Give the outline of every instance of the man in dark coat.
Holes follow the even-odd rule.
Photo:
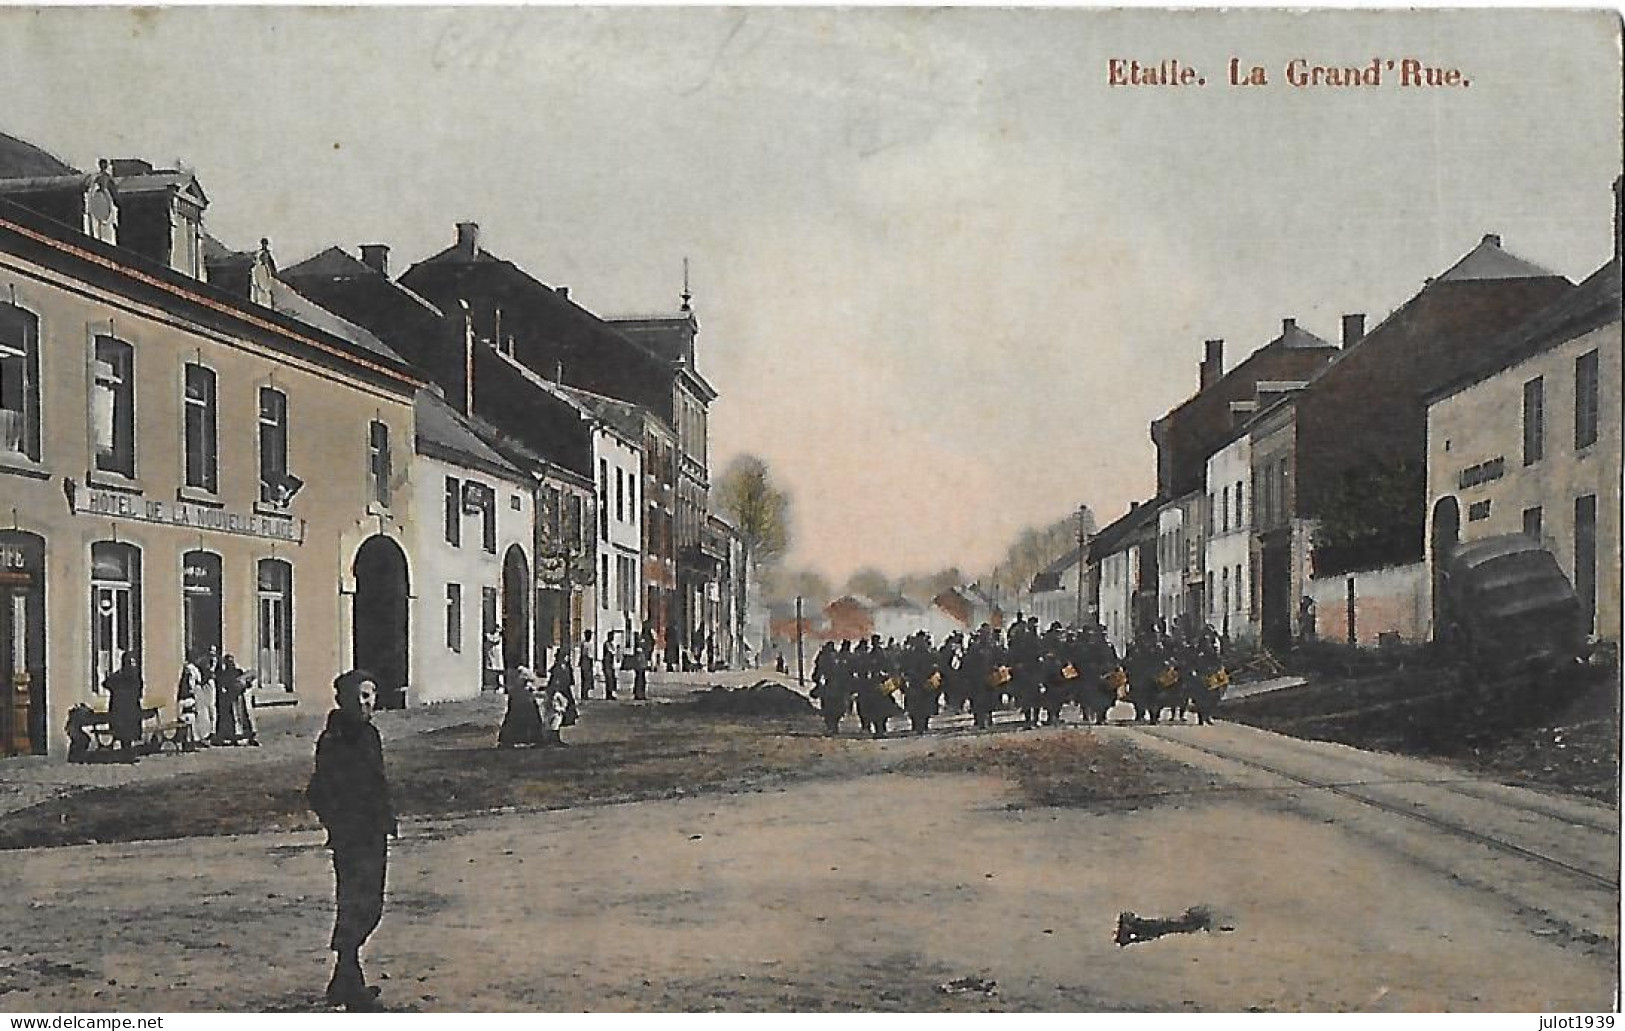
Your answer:
[[[829,736],[836,736],[839,731],[839,724],[850,703],[847,695],[844,672],[841,668],[841,660],[832,641],[826,641],[816,655],[813,666],[814,687],[812,693],[819,703],[819,710]]]
[[[351,1009],[373,1008],[379,991],[366,983],[359,960],[359,950],[380,921],[383,907],[388,838],[397,834],[398,828],[387,782],[379,734],[371,722],[377,687],[372,675],[362,670],[351,670],[334,681],[337,708],[331,711],[316,748],[315,767],[307,792],[310,803],[328,834],[336,881],[336,917],[330,944],[337,961],[325,994],[330,1004]]]
[[[131,763],[138,762],[135,746],[142,736],[143,714],[142,698],[143,682],[134,654],[127,652],[120,668],[105,679],[102,686],[108,693],[108,711],[111,733],[119,748],[121,761]]]

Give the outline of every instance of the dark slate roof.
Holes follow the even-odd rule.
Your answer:
[[[1504,335],[1491,349],[1502,356],[1494,366],[1454,381],[1428,396],[1429,403],[1454,395],[1528,359],[1608,324],[1620,322],[1622,317],[1621,260],[1616,256],[1579,285]]]
[[[12,179],[83,175],[80,171],[40,148],[15,137],[0,133],[0,178]]]
[[[272,308],[349,342],[365,350],[404,365],[404,360],[370,331],[346,320],[309,300],[278,278],[273,278],[271,282]]]
[[[559,388],[565,396],[608,424],[618,432],[641,446],[645,421],[645,410],[639,406],[589,391],[560,384]]]
[[[307,259],[279,271],[279,276],[289,281],[310,280],[318,279],[336,282],[374,282],[385,285],[419,305],[435,316],[443,315],[439,308],[418,294],[337,246],[332,246]]]
[[[1062,589],[1063,585],[1061,579],[1064,572],[1077,564],[1083,551],[1082,547],[1074,546],[1053,561],[1035,576],[1029,589],[1035,593]]]
[[[1098,532],[1091,540],[1091,557],[1097,560],[1120,550],[1120,546],[1128,537],[1147,523],[1156,519],[1158,512],[1158,507],[1152,500],[1141,503],[1121,517]]]
[[[416,445],[419,453],[453,463],[477,468],[492,474],[523,480],[524,474],[506,459],[474,430],[466,419],[439,395],[429,390],[420,390],[414,400]]]
[[[1496,280],[1553,277],[1556,273],[1515,256],[1503,249],[1498,234],[1486,234],[1478,245],[1438,278],[1443,281]]]
[[[339,247],[332,246],[284,270],[284,274],[295,277],[304,276],[340,279],[379,275],[377,271]]]

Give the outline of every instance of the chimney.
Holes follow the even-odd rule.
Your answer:
[[[570,296],[570,288],[567,286],[559,286],[555,288],[557,294],[563,299],[568,300]]]
[[[1296,321],[1294,317],[1286,317],[1282,319],[1282,334],[1283,336],[1290,332],[1296,328]]]
[[[471,308],[466,300],[460,298],[458,302],[463,314],[463,356],[462,383],[463,389],[459,398],[461,414],[471,417],[474,413],[475,336]]]
[[[1494,246],[1500,248],[1502,242],[1499,234],[1493,233],[1488,233],[1483,236],[1481,243]]]
[[[362,244],[360,248],[362,262],[370,268],[387,277],[388,273],[388,264],[389,246],[382,244]]]
[[[1613,187],[1615,195],[1614,224],[1616,251],[1616,259],[1625,255],[1625,176],[1616,177]]]
[[[1206,389],[1218,381],[1223,375],[1223,339],[1209,339],[1204,342],[1204,357],[1199,368],[1199,389]]]
[[[1358,343],[1365,334],[1365,313],[1354,313],[1342,315],[1342,348],[1347,349]]]
[[[479,228],[477,223],[469,222],[462,222],[456,224],[457,236],[456,248],[463,256],[471,258],[476,254],[478,245]]]

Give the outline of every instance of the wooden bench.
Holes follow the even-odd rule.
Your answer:
[[[149,706],[142,709],[142,739],[145,743],[145,751],[150,754],[160,752],[165,744],[174,745],[178,750],[184,747],[187,724],[178,718],[165,718],[163,706]],[[110,715],[105,711],[97,711],[81,724],[90,737],[96,750],[114,749],[118,744],[113,735]]]

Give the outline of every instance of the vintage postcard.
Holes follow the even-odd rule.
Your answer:
[[[1620,976],[1621,302],[1621,17],[1609,9],[1360,10],[783,7],[44,7],[0,6],[0,924],[0,1004],[14,1028],[157,1028],[192,1013],[1513,1012],[1530,1027],[1612,1028]]]

